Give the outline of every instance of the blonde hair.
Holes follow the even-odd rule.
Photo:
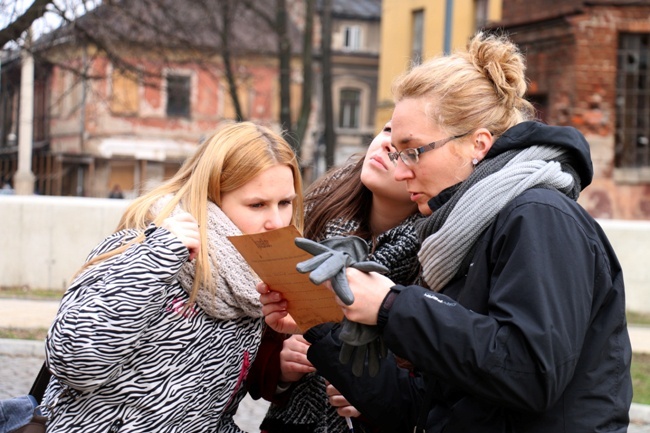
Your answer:
[[[461,135],[481,127],[487,128],[496,138],[512,126],[535,117],[535,109],[524,97],[527,88],[524,57],[515,44],[504,35],[490,35],[480,32],[470,40],[466,52],[456,52],[448,56],[439,56],[413,68],[395,80],[393,84],[393,93],[396,102],[410,98],[431,98],[431,109],[428,113],[434,123],[452,135]]]
[[[279,135],[267,128],[251,122],[225,122],[216,130],[214,134],[202,143],[191,157],[187,159],[176,174],[164,183],[133,201],[126,210],[121,219],[116,230],[133,229],[144,231],[151,222],[159,226],[171,213],[176,206],[180,203],[184,210],[192,214],[199,224],[201,245],[207,245],[207,204],[208,200],[220,206],[222,193],[232,191],[244,185],[263,171],[278,164],[289,166],[293,174],[296,197],[293,203],[293,212],[291,223],[302,232],[303,226],[303,203],[301,175],[296,155],[288,143]],[[209,288],[212,276],[207,248],[201,248],[196,260],[196,272],[189,304],[193,303],[200,287],[206,282]],[[129,243],[89,261],[83,268],[120,253],[133,243],[141,242],[144,238],[144,233]],[[156,216],[151,211],[154,204],[163,196],[172,194],[172,198]]]

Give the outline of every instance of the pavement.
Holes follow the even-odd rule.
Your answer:
[[[42,341],[38,341],[14,339],[0,339],[0,399],[27,394],[44,360],[44,345]],[[4,298],[0,300],[0,328],[24,328],[28,329],[49,328],[58,308],[58,301],[13,299]],[[240,404],[235,420],[242,429],[249,433],[259,433],[259,427],[268,407],[268,403],[262,400],[254,400],[248,396]],[[650,405],[644,405],[633,403],[630,410],[630,416],[631,422],[627,433],[650,433]],[[628,328],[634,353],[650,353],[650,326],[628,326]]]
[[[0,339],[0,399],[8,398],[27,394],[44,360],[44,343],[40,341],[13,339]],[[59,301],[11,299],[0,298],[0,328],[21,328],[28,329],[49,328],[58,308]],[[251,433],[258,433],[260,424],[266,413],[269,403],[261,399],[256,401],[247,395],[240,405],[234,420],[242,430]]]

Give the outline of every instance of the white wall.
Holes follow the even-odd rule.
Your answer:
[[[90,250],[105,237],[114,231],[129,200],[91,198],[33,196],[0,196],[0,286],[5,287],[17,286],[38,289],[63,289],[67,287],[72,277],[84,262]]]
[[[0,196],[0,287],[23,286],[30,288],[44,288],[63,289],[67,287],[71,277],[83,263],[91,249],[106,236],[113,232],[129,201],[94,198],[82,198],[27,196]],[[599,220],[614,247],[624,272],[628,310],[650,313],[650,221],[633,221]]]
[[[650,221],[597,220],[606,233],[613,247],[622,266],[626,290],[626,298],[627,310],[632,311],[650,313]]]

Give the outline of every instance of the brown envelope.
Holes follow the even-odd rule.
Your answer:
[[[302,274],[296,271],[296,264],[312,257],[312,255],[297,247],[294,242],[295,237],[302,237],[294,225],[263,233],[228,237],[232,243],[256,273],[272,290],[281,292],[288,303],[287,309],[300,328],[304,331],[317,324],[331,321],[338,322],[342,320],[343,314],[340,307],[334,302],[334,293],[321,285],[317,286],[310,281],[307,274]]]

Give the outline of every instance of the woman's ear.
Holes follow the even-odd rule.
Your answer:
[[[485,128],[479,128],[474,132],[473,137],[473,142],[472,157],[476,162],[475,164],[483,160],[488,152],[491,148],[493,144],[493,137],[491,133]]]

